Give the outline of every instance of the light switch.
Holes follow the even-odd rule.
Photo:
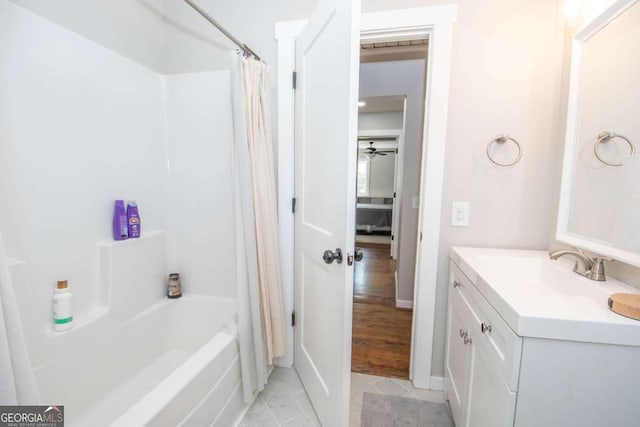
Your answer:
[[[458,227],[469,227],[470,206],[470,202],[452,202],[451,221],[451,225]]]

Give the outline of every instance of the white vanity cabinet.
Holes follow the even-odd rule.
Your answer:
[[[446,374],[445,388],[450,404],[456,426],[507,426],[513,424],[518,370],[520,361],[521,339],[513,333],[486,302],[460,270],[452,262],[451,267],[448,300],[447,342],[445,368]]]
[[[448,290],[445,368],[445,391],[457,427],[570,427],[631,426],[640,425],[640,322],[617,315],[607,308],[607,296],[614,292],[640,291],[609,278],[607,282],[596,282],[577,275],[571,271],[571,264],[550,261],[546,252],[456,247],[452,249]]]

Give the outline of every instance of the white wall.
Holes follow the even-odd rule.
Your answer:
[[[395,153],[386,153],[386,156],[377,155],[370,159],[369,160],[369,197],[380,197],[389,198],[393,197],[394,190],[395,168]],[[366,154],[363,158],[367,159]]]
[[[562,143],[558,137],[560,86],[562,73],[563,31],[558,2],[554,0],[533,0],[513,2],[507,0],[459,1],[452,69],[446,161],[436,311],[436,333],[434,344],[433,375],[442,374],[445,336],[447,267],[449,248],[456,245],[491,247],[543,249],[548,248],[548,232],[552,216],[548,206],[552,205],[556,146]],[[487,143],[504,131],[518,139],[523,148],[523,159],[513,167],[502,168],[491,164],[485,153]],[[469,201],[471,205],[470,227],[456,228],[449,226],[452,201]]]
[[[170,262],[170,269],[180,273],[184,291],[227,297],[235,297],[235,247],[233,205],[231,189],[231,170],[232,124],[230,104],[230,73],[226,71],[207,72],[173,75],[166,78],[167,124],[170,165],[169,187],[170,195],[169,211],[171,215],[169,233],[173,255]]]
[[[166,72],[167,66],[164,30],[164,22],[162,12],[163,0],[48,0],[10,0],[13,2],[97,43],[102,45],[158,72]]]
[[[420,166],[424,98],[425,60],[410,60],[405,61],[366,63],[360,65],[360,87],[359,98],[365,98],[379,96],[406,95],[406,119],[404,138],[404,152],[398,154],[403,156],[404,175],[403,180],[403,188],[400,212],[400,237],[398,251],[398,300],[412,301],[415,269],[416,249],[416,237],[418,233],[418,209],[414,209],[412,205],[412,198],[419,196]]]
[[[249,46],[268,63],[274,66],[276,62],[276,44],[274,34],[274,26],[275,22],[305,18],[309,16],[317,0],[273,0],[269,1],[239,0],[226,2],[213,0],[198,0],[198,4],[238,39]],[[166,25],[167,65],[167,73],[179,73],[229,68],[228,50],[236,48],[231,42],[181,0],[164,0],[165,13],[169,18]]]
[[[360,113],[358,116],[358,127],[359,131],[366,130],[386,130],[397,129],[401,130],[403,127],[403,112],[381,112],[379,113]]]
[[[170,74],[229,69],[228,51],[236,46],[182,0],[10,0],[62,26],[161,73]],[[309,15],[317,0],[275,0],[267,2],[257,2],[253,0],[241,0],[230,2],[223,2],[212,0],[198,0],[198,4],[242,42],[247,44],[270,64],[275,64],[276,46],[274,35],[274,22],[305,18]]]
[[[33,309],[47,328],[50,324],[51,299],[56,280],[68,279],[74,296],[74,316],[83,318],[104,302],[99,285],[98,242],[112,240],[113,201],[118,198],[138,200],[143,233],[163,229],[169,240],[169,269],[182,274],[184,291],[224,296],[235,296],[235,272],[233,258],[233,214],[230,189],[231,129],[229,86],[229,73],[225,71],[166,77],[7,1],[0,1],[0,191],[0,231],[9,255],[26,261],[34,299]],[[156,283],[161,293],[166,289],[166,280]],[[141,291],[131,282],[132,297]]]
[[[155,72],[60,27],[9,2],[1,1],[0,6],[0,181],[2,197],[0,201],[0,228],[9,256],[25,259],[30,267],[29,273],[35,299],[33,307],[45,321],[50,322],[51,298],[57,280],[68,279],[73,293],[76,315],[86,314],[98,304],[97,242],[112,239],[111,225],[114,198],[134,199],[138,201],[143,231],[163,229],[166,224],[166,161],[164,146],[163,78]],[[135,284],[131,283],[131,291],[135,293]]]

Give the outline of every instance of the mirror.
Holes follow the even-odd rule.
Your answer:
[[[640,121],[637,117],[640,103],[640,2],[627,0],[616,2],[574,37],[562,183],[558,220],[557,240],[640,267],[640,158],[637,153],[640,147]]]

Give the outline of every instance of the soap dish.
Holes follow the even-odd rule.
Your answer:
[[[608,303],[609,308],[616,313],[629,318],[637,320],[640,320],[640,294],[624,293],[614,293],[609,296]]]

